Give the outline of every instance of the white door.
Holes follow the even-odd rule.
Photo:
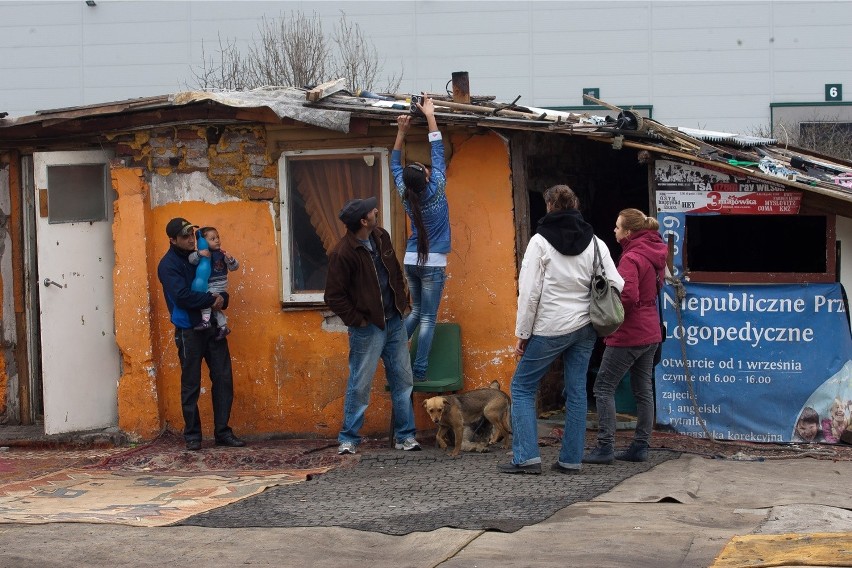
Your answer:
[[[52,434],[104,428],[117,425],[117,383],[120,373],[120,359],[115,337],[113,281],[114,253],[112,230],[113,194],[108,166],[109,158],[103,151],[38,153],[34,155],[37,251],[40,311],[42,375],[45,433]]]

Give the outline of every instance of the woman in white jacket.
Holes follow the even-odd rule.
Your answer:
[[[556,471],[569,474],[580,472],[584,448],[587,405],[586,382],[589,361],[597,336],[590,322],[590,283],[594,269],[594,234],[591,225],[585,222],[579,210],[579,199],[567,185],[556,185],[543,192],[547,213],[539,222],[537,232],[531,239],[525,253],[519,277],[519,298],[515,333],[517,338],[516,354],[521,357],[511,383],[513,441],[513,459],[511,463],[498,464],[498,471],[505,473],[541,474],[541,460],[537,437],[536,395],[542,378],[556,357],[562,356],[566,414],[562,444],[559,459],[552,467]],[[604,243],[598,239],[604,269],[611,284],[620,292],[624,284]]]

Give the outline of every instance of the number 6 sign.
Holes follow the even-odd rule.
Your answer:
[[[842,101],[842,84],[825,84],[825,101]]]

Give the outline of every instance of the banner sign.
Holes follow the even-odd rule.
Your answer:
[[[800,207],[802,194],[798,192],[761,192],[757,193],[713,191],[707,192],[685,191],[657,191],[657,209],[659,213],[674,212],[705,213],[738,214],[798,214]]]
[[[655,370],[657,424],[689,436],[761,442],[821,441],[835,443],[850,420],[852,409],[852,338],[840,284],[753,285],[722,285],[686,284],[686,297],[679,302],[682,324],[678,322],[675,291],[671,285],[664,286],[662,297],[663,315],[668,329],[660,363]]]
[[[660,230],[663,240],[668,243],[669,236],[671,235],[674,243],[673,258],[673,275],[679,277],[683,274],[683,245],[685,233],[685,223],[686,221],[684,212],[666,212],[658,214],[658,222],[660,226]]]
[[[735,175],[727,170],[715,169],[712,165],[704,164],[697,166],[690,162],[679,162],[668,160],[656,160],[654,174],[657,190],[671,190],[705,192],[744,192],[748,193],[765,192],[786,192],[784,185],[757,178],[748,177],[744,171],[742,175]]]

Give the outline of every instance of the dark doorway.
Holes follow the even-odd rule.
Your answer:
[[[614,237],[613,231],[619,211],[632,207],[647,212],[650,204],[648,166],[639,162],[637,151],[629,148],[613,149],[613,145],[565,135],[530,133],[518,133],[512,142],[515,191],[525,192],[528,219],[516,219],[518,230],[530,234],[519,236],[519,248],[523,248],[535,231],[538,220],[545,215],[543,191],[556,184],[568,184],[580,198],[582,216],[594,227],[596,235],[605,241],[616,262],[621,251]],[[542,382],[539,397],[539,412],[558,411],[564,407],[562,372],[561,361],[556,361]],[[591,409],[594,403],[592,387],[603,351],[603,342],[599,339],[590,362],[587,386]],[[516,194],[516,203],[523,197]]]

